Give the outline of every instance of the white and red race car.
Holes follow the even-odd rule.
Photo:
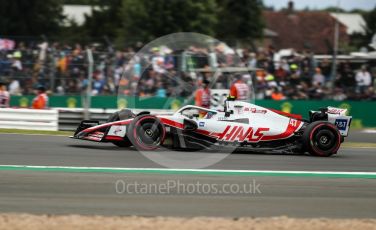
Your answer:
[[[304,120],[301,115],[290,114],[258,106],[254,104],[229,99],[225,101],[224,111],[218,111],[190,105],[185,106],[171,115],[151,115],[148,111],[136,115],[130,110],[122,110],[113,114],[106,123],[100,125],[98,121],[88,120],[82,121],[74,134],[73,138],[98,142],[110,142],[121,147],[128,147],[132,146],[143,151],[150,151],[162,147],[174,149],[183,149],[200,150],[204,149],[217,150],[229,149],[239,151],[275,153],[301,153],[308,152],[312,155],[319,156],[329,156],[336,153],[344,139],[348,134],[352,116],[346,116],[346,109],[335,108],[331,107],[324,108],[319,111],[309,111],[309,120]]]

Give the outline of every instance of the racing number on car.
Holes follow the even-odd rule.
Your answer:
[[[297,127],[298,123],[298,121],[294,119],[290,119],[289,124],[291,125],[289,126],[296,127]]]

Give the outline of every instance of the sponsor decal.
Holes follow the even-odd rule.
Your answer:
[[[267,110],[263,109],[249,108],[245,108],[244,111],[254,113],[259,113],[266,114],[267,112]]]
[[[269,128],[255,128],[251,127],[245,128],[242,126],[232,126],[228,125],[223,132],[219,134],[218,139],[218,140],[229,141],[235,141],[244,142],[242,141],[251,142],[257,142],[264,136],[264,132],[269,131]]]
[[[126,133],[126,126],[118,125],[120,126],[116,125],[113,125],[108,132],[108,135],[113,136],[115,136],[124,137]]]
[[[119,128],[118,126],[114,132],[116,134],[117,134],[122,131],[122,129],[119,125]]]
[[[345,110],[343,109],[333,108],[329,108],[327,112],[331,114],[340,114]]]
[[[102,132],[93,132],[95,133],[88,134],[88,136],[84,138],[87,139],[95,141],[101,141],[102,137],[103,139],[104,133]]]
[[[199,122],[199,127],[204,127],[205,126],[205,122]]]
[[[335,122],[335,124],[340,131],[345,131],[347,127],[348,121],[349,120],[343,119],[336,119]]]

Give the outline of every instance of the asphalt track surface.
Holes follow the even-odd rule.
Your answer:
[[[85,173],[0,170],[0,212],[17,212],[65,214],[137,215],[148,216],[164,215],[169,216],[271,216],[286,215],[296,217],[331,217],[346,218],[353,217],[376,218],[376,180],[361,178],[331,178],[321,177],[313,178],[305,177],[243,176],[151,174],[135,173]],[[100,144],[69,139],[64,137],[0,134],[0,165],[73,166],[143,168],[160,168],[160,166],[132,149],[123,149],[107,144]],[[209,167],[215,169],[238,170],[281,170],[349,172],[376,172],[376,149],[372,148],[340,149],[339,155],[328,158],[319,158],[302,155],[232,154],[222,161]],[[221,190],[225,184],[235,184],[240,187],[251,184],[259,189],[248,194],[237,192],[230,194],[211,190],[207,195],[197,189],[192,193],[182,191],[186,185],[198,184],[216,186]],[[182,187],[172,187],[167,191],[145,194],[133,190],[125,189],[121,186],[135,183],[146,185],[165,185],[169,183],[179,183]],[[371,143],[375,134],[367,134]],[[184,152],[177,152],[189,156],[196,153]]]
[[[368,130],[370,132],[367,132],[367,130],[351,130],[350,129],[349,135],[346,139],[346,141],[357,142],[376,143],[376,130]]]

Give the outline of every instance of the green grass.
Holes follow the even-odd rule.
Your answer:
[[[357,148],[361,147],[368,148],[376,148],[376,143],[372,143],[358,142],[346,142],[345,140],[345,142],[341,144],[341,147]]]
[[[73,132],[69,131],[47,131],[33,130],[29,130],[11,129],[0,129],[0,133],[4,133],[21,134],[34,134],[51,135],[58,135],[69,136],[73,135]]]
[[[351,131],[361,131],[366,129],[367,130],[376,130],[376,127],[363,127],[359,128],[357,127],[355,128],[351,127],[349,132],[351,133]]]

